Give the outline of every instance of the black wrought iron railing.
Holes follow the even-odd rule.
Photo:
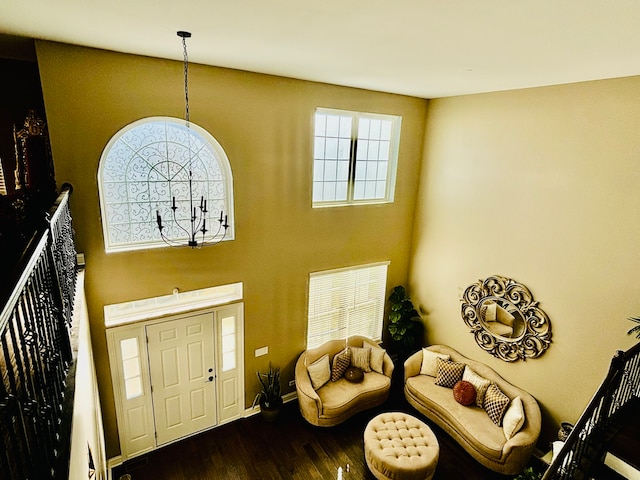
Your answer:
[[[593,478],[602,467],[611,441],[623,425],[630,408],[637,408],[640,391],[640,342],[626,352],[618,351],[611,361],[609,372],[566,440],[562,448],[543,476],[543,480],[579,480]]]
[[[76,280],[76,255],[69,203],[71,189],[67,188],[59,196],[49,213],[47,229],[35,234],[27,248],[28,256],[23,259],[22,273],[0,316],[0,479],[34,480],[66,478],[68,464],[70,417],[64,410],[66,391],[66,378],[73,359],[70,331]]]

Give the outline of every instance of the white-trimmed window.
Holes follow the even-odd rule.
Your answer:
[[[228,228],[224,237],[225,241],[234,239],[233,190],[232,172],[229,161],[222,147],[210,133],[192,122],[188,129],[183,119],[164,117],[150,117],[135,122],[123,128],[112,137],[103,151],[98,172],[98,182],[105,247],[107,252],[143,249],[166,246],[162,240],[158,229],[157,214],[161,215],[165,236],[177,240],[186,240],[187,236],[173,219],[172,198],[176,199],[176,215],[179,222],[188,224],[190,212],[189,203],[189,172],[191,168],[193,196],[198,202],[201,197],[205,200],[208,213],[206,225],[217,226],[222,211],[227,217]]]
[[[376,341],[381,340],[383,324],[388,262],[384,262],[334,270],[311,273],[309,279],[309,295],[307,341],[307,348],[314,348],[330,340],[346,338],[355,335],[362,335]]]
[[[392,202],[394,198],[396,172],[401,123],[401,116],[395,116],[318,108],[315,113],[314,124],[313,207],[326,206],[336,206],[363,203],[385,203]]]

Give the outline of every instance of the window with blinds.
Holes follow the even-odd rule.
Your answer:
[[[385,262],[348,268],[311,273],[309,280],[309,292],[307,348],[315,348],[329,340],[342,339],[355,335],[362,335],[377,341],[381,340],[383,324],[387,273],[389,262]]]

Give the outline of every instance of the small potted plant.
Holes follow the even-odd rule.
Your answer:
[[[543,474],[535,471],[532,467],[528,467],[524,469],[524,471],[515,477],[514,476],[514,480],[539,480],[542,478]]]
[[[269,369],[265,372],[257,371],[257,376],[260,382],[262,389],[256,396],[253,402],[254,406],[259,403],[262,416],[268,421],[274,421],[278,417],[283,405],[283,400],[281,395],[280,374],[280,369],[269,364]]]
[[[400,361],[402,361],[416,350],[421,339],[421,334],[423,330],[423,325],[420,320],[420,316],[407,294],[404,286],[396,286],[389,297],[390,308],[389,321],[387,328],[392,338],[396,344],[397,352],[400,357]]]

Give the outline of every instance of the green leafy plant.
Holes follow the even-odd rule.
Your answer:
[[[528,467],[524,469],[524,471],[515,477],[514,476],[514,480],[539,480],[542,478],[543,474],[535,471],[532,467]]]
[[[388,330],[393,340],[397,342],[402,353],[409,353],[415,346],[422,331],[422,325],[419,314],[407,294],[404,286],[396,286],[389,297],[390,307]]]
[[[262,389],[256,396],[254,400],[254,405],[259,402],[261,406],[271,409],[280,407],[283,402],[281,394],[280,375],[280,368],[274,367],[269,362],[269,369],[265,372],[257,371],[257,376],[260,382]]]
[[[630,329],[626,334],[631,335],[635,334],[636,338],[640,338],[640,317],[630,317],[629,320],[637,323],[639,324],[635,326]]]

